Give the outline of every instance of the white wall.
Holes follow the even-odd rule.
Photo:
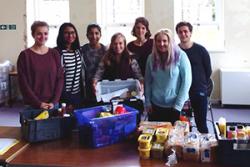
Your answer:
[[[250,61],[249,46],[250,32],[249,34],[250,21],[249,17],[250,13],[250,1],[246,0],[230,1],[224,0],[225,6],[224,12],[225,22],[225,52],[210,53],[213,68],[213,72],[212,76],[215,82],[215,89],[213,95],[213,99],[220,99],[220,90],[219,69],[223,67],[231,67],[250,68]],[[0,62],[4,60],[8,59],[15,63],[20,50],[24,49],[25,45],[24,38],[25,40],[25,0],[1,0],[0,13],[0,24],[11,23],[17,24],[17,30],[13,31],[0,31]],[[150,28],[153,33],[160,28],[166,27],[174,30],[174,15],[173,17],[174,10],[173,6],[174,0],[145,0],[145,14],[150,22]],[[76,25],[80,38],[81,44],[87,42],[85,34],[86,34],[86,28],[89,23],[96,21],[96,0],[70,0],[70,18],[72,23]]]
[[[25,48],[26,29],[26,25],[25,27],[26,21],[26,9],[25,0],[1,0],[0,11],[0,24],[16,24],[16,30],[0,30],[0,63],[6,60],[10,60],[11,62],[15,64],[16,62],[17,57],[21,49]]]

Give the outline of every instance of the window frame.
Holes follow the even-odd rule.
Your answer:
[[[225,46],[224,27],[224,0],[214,0],[215,6],[215,11],[214,9],[215,15],[215,20],[209,21],[194,21],[185,19],[185,14],[183,8],[183,1],[187,1],[191,3],[190,0],[175,0],[174,3],[174,10],[175,8],[174,16],[174,20],[175,26],[178,22],[183,21],[187,21],[191,23],[193,25],[192,40],[203,45],[210,52],[224,52],[225,50]],[[175,32],[175,37],[176,41],[179,41],[178,35]],[[200,0],[194,0],[191,2],[195,2],[200,3]],[[210,35],[203,35],[206,34],[205,32],[210,32]],[[191,7],[194,5],[190,5],[190,9],[191,11]],[[207,43],[209,39],[210,43]],[[196,18],[198,18],[197,15]]]

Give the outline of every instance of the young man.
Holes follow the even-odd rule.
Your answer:
[[[187,54],[191,64],[192,72],[192,84],[189,93],[190,99],[194,114],[196,124],[199,132],[202,133],[208,133],[207,122],[206,124],[207,110],[208,102],[207,93],[208,83],[212,72],[210,58],[208,51],[202,46],[192,41],[191,40],[192,32],[193,28],[191,24],[188,22],[181,22],[176,25],[176,31],[180,40],[180,44],[179,45],[186,53]]]

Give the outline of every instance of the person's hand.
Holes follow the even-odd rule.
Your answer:
[[[146,112],[150,113],[149,114],[153,112],[152,106],[147,106],[146,108]]]
[[[48,103],[48,109],[53,109],[54,108],[54,104],[52,103]]]
[[[45,110],[49,109],[49,104],[44,102],[42,102],[40,106],[41,109],[45,109]]]
[[[140,81],[139,88],[140,93],[141,91],[141,95],[145,94],[144,93],[144,82],[142,81]]]
[[[96,95],[96,86],[98,81],[95,79],[93,79],[92,86],[93,91]]]

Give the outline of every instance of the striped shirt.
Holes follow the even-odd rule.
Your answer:
[[[77,50],[73,52],[65,50],[62,50],[62,55],[63,59],[62,59],[65,72],[65,91],[67,92],[71,92],[71,94],[75,94],[80,92],[80,88],[81,72],[82,68],[81,67],[81,58],[79,50]]]

